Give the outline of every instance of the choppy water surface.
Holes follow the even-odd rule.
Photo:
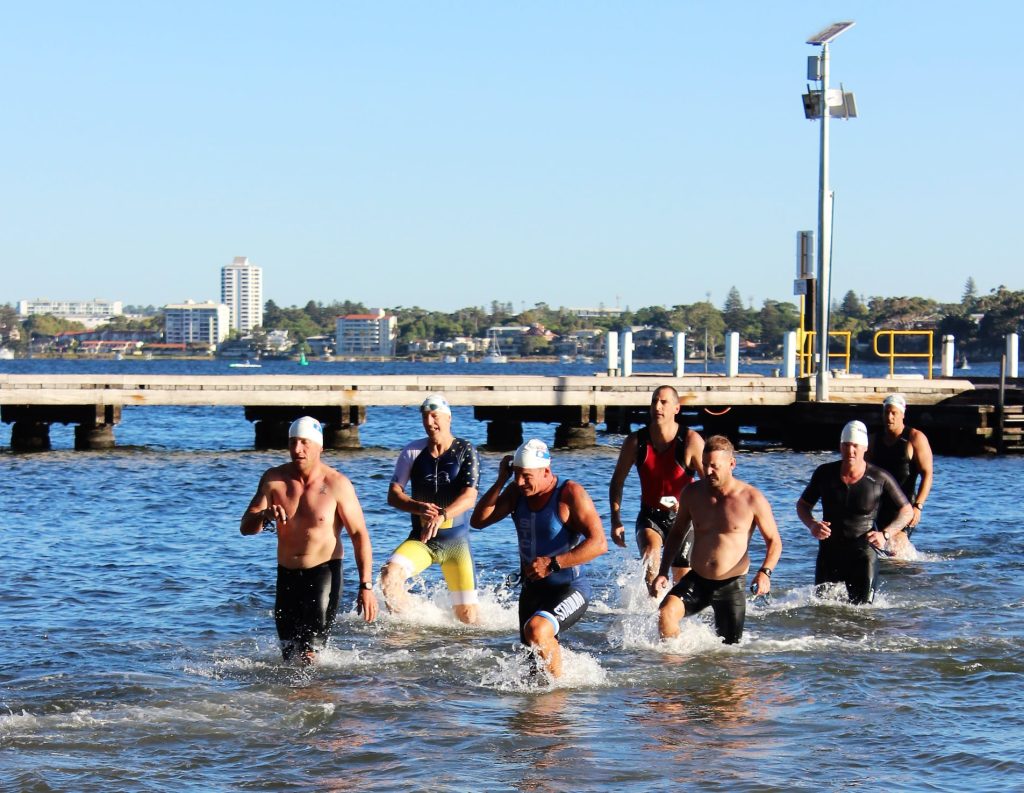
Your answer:
[[[483,626],[471,629],[453,622],[437,570],[429,571],[417,591],[423,605],[413,618],[383,617],[371,627],[346,614],[319,666],[303,671],[280,664],[273,624],[274,537],[240,537],[237,522],[264,469],[284,459],[281,453],[251,452],[252,432],[240,409],[125,408],[116,451],[97,453],[70,452],[70,430],[53,428],[55,452],[27,455],[0,452],[0,532],[6,547],[0,586],[0,624],[6,638],[0,669],[0,789],[35,791],[186,790],[666,790],[674,788],[737,790],[866,788],[1008,790],[1024,785],[1022,585],[1018,494],[1024,459],[937,459],[938,482],[917,535],[918,561],[883,564],[883,592],[870,608],[812,595],[814,544],[792,508],[813,468],[831,454],[742,453],[737,474],[766,491],[780,524],[786,548],[773,580],[775,601],[751,608],[742,644],[721,646],[707,618],[689,619],[678,641],[658,642],[653,606],[640,589],[635,551],[616,548],[590,566],[597,583],[595,604],[566,640],[566,677],[553,687],[527,683],[516,630],[515,591],[506,590],[503,577],[517,567],[513,528],[507,522],[472,536],[483,590]],[[362,429],[364,451],[325,455],[355,483],[372,531],[376,567],[405,535],[407,523],[384,504],[396,451],[421,430],[415,409],[380,409]],[[598,450],[555,453],[555,472],[583,482],[607,517],[607,486],[621,437],[601,436]],[[485,432],[467,409],[455,409],[455,431],[481,444]],[[483,454],[484,484],[492,482],[499,456]],[[346,559],[347,604],[354,598],[354,565]],[[634,475],[625,494],[631,512],[638,501]],[[550,440],[553,428],[529,424],[525,430]]]

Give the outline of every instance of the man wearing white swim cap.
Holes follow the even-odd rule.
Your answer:
[[[561,674],[562,664],[558,635],[578,621],[587,609],[591,591],[584,565],[608,550],[599,515],[583,486],[568,480],[560,482],[551,472],[551,456],[546,444],[533,438],[520,446],[514,455],[506,455],[500,463],[497,480],[478,502],[469,523],[480,530],[511,515],[517,531],[523,585],[519,603],[520,638],[524,644],[535,649],[551,675],[556,678]]]
[[[324,444],[323,431],[321,423],[317,420],[309,416],[304,416],[293,421],[289,428],[289,441],[294,438],[302,438],[316,444],[322,449]]]
[[[398,457],[388,491],[388,505],[410,515],[411,532],[388,559],[382,571],[382,585],[388,609],[400,613],[410,606],[406,581],[435,563],[441,567],[456,618],[467,625],[478,622],[478,595],[476,587],[475,570],[469,539],[469,512],[477,500],[479,477],[479,460],[473,444],[464,438],[455,437],[451,431],[452,415],[450,406],[444,395],[435,393],[426,397],[420,405],[420,415],[426,436],[407,444]]]
[[[819,542],[814,584],[844,583],[850,600],[855,604],[870,603],[874,596],[877,571],[877,551],[884,551],[890,536],[904,527],[913,515],[912,508],[896,482],[887,472],[865,461],[868,439],[866,427],[861,421],[851,421],[843,428],[840,446],[841,460],[818,466],[797,503],[796,510],[799,518]],[[874,523],[883,495],[901,505],[893,520],[880,530],[875,530]],[[819,499],[822,503],[822,518],[818,521],[811,512]]]
[[[913,516],[905,528],[894,533],[890,539],[890,547],[895,556],[905,556],[911,548],[910,537],[921,520],[923,507],[930,494],[933,481],[933,456],[929,441],[923,432],[906,424],[905,419],[907,404],[904,396],[894,392],[883,401],[883,425],[881,431],[875,435],[866,459],[891,474],[912,504]],[[884,526],[890,524],[899,506],[884,498],[877,519],[877,525]]]
[[[343,554],[340,532],[344,525],[352,543],[359,575],[358,609],[368,623],[375,619],[378,609],[372,586],[372,547],[356,492],[348,478],[322,462],[323,430],[320,421],[304,415],[292,423],[289,429],[290,462],[267,470],[262,477],[257,490],[240,522],[240,533],[252,536],[276,524],[278,570],[274,613],[284,661],[296,658],[304,665],[313,664],[317,653],[325,644],[334,621],[342,589],[341,561]]]

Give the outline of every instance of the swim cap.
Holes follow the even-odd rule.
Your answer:
[[[420,407],[422,413],[434,412],[446,414],[450,416],[451,412],[450,405],[442,394],[436,393],[428,396],[423,402]]]
[[[302,416],[290,424],[288,438],[302,438],[323,446],[323,431],[321,422],[309,416]]]
[[[513,466],[524,469],[538,469],[551,467],[551,456],[547,445],[538,439],[530,439],[518,448],[514,457]]]
[[[883,410],[887,407],[892,406],[898,409],[902,413],[906,412],[907,403],[905,398],[902,394],[894,393],[887,396],[883,402]]]
[[[841,437],[841,442],[854,444],[867,447],[869,443],[867,429],[864,423],[857,420],[849,422],[844,426]]]

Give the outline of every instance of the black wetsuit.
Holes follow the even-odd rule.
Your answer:
[[[815,584],[843,582],[853,603],[868,603],[873,599],[877,567],[877,556],[865,535],[871,531],[883,494],[903,506],[907,500],[892,475],[868,462],[864,475],[856,482],[850,485],[843,483],[841,476],[842,460],[818,466],[800,498],[812,508],[821,499],[822,505],[822,521],[830,523],[831,535],[820,541],[815,573]]]
[[[276,625],[284,660],[289,661],[296,652],[303,654],[323,648],[335,618],[342,589],[341,559],[333,559],[314,567],[302,569],[290,569],[278,565],[276,598],[274,612]]]
[[[739,642],[744,628],[746,599],[745,588],[746,577],[742,575],[720,580],[707,579],[690,570],[667,594],[677,596],[684,603],[686,616],[698,613],[710,605],[713,609],[717,636],[722,636],[726,644],[734,644]]]
[[[884,432],[878,436],[879,440],[871,449],[871,462],[891,474],[908,500],[912,500],[920,471],[916,456],[908,459],[908,454],[910,443],[910,427],[905,426],[903,431],[892,445],[887,445],[884,441]],[[891,523],[899,512],[900,506],[887,497],[883,497],[876,520],[877,527],[883,528]],[[908,526],[904,530],[909,538],[914,529]]]

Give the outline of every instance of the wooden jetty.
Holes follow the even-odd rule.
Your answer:
[[[908,422],[926,431],[937,453],[970,455],[1001,451],[1022,452],[1022,384],[1013,381],[1006,390],[962,379],[835,377],[830,383],[830,402],[815,403],[813,378],[701,375],[680,377],[647,374],[621,377],[434,375],[336,376],[249,375],[244,376],[0,375],[0,421],[12,424],[11,447],[16,450],[48,449],[50,424],[74,424],[77,449],[106,449],[115,445],[114,430],[126,405],[243,406],[246,418],[254,423],[257,448],[285,447],[287,426],[297,415],[313,415],[325,424],[325,445],[335,448],[359,447],[359,429],[375,406],[417,406],[428,393],[443,392],[454,406],[472,406],[475,419],[487,422],[487,446],[506,451],[522,442],[522,422],[555,423],[554,445],[576,447],[595,444],[598,424],[615,433],[646,421],[651,392],[657,385],[670,384],[680,392],[684,421],[708,434],[726,433],[743,447],[782,447],[802,450],[835,448],[843,423],[855,418],[877,427],[883,398],[897,390],[908,400]]]

